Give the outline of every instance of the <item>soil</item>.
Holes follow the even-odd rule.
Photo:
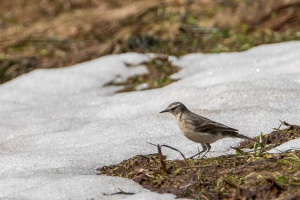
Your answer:
[[[105,55],[128,52],[129,51],[145,53],[149,52],[158,54],[180,56],[188,53],[203,52],[215,53],[227,51],[242,51],[261,44],[273,43],[300,39],[300,13],[299,15],[300,0],[258,0],[254,1],[222,0],[187,1],[183,0],[109,0],[19,0],[17,1],[1,1],[0,14],[0,83],[3,83],[25,73],[41,68],[55,68],[69,66]],[[166,82],[148,76],[146,82],[150,85],[147,89],[162,87]],[[168,76],[164,70],[157,70],[162,77]],[[132,79],[123,84],[132,84]]]
[[[203,159],[166,160],[161,151],[162,146],[158,145],[158,153],[150,155],[139,155],[112,166],[105,166],[99,169],[99,175],[117,176],[131,179],[148,189],[160,193],[171,193],[175,195],[179,198],[204,199],[214,200],[215,199],[300,199],[300,150],[289,151],[278,154],[273,154],[267,153],[266,145],[270,145],[277,146],[288,140],[300,137],[300,127],[283,122],[288,127],[284,129],[277,129],[271,133],[264,135],[262,139],[255,145],[247,145],[243,142],[237,149],[236,154]],[[246,148],[257,146],[262,147],[251,151],[244,151],[240,148],[248,147]]]

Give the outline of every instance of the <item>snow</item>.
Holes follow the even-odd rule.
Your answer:
[[[0,86],[0,198],[9,199],[175,199],[173,194],[157,194],[147,190],[130,180],[115,177],[99,176],[95,169],[107,165],[116,164],[135,155],[156,153],[157,149],[146,142],[166,144],[179,149],[187,156],[195,154],[200,145],[188,140],[181,134],[174,117],[170,113],[158,114],[172,102],[179,101],[195,112],[232,127],[239,129],[241,133],[253,137],[262,133],[267,133],[280,124],[279,120],[284,120],[292,124],[300,124],[300,42],[292,42],[259,46],[245,52],[213,54],[189,54],[177,59],[172,57],[171,61],[182,69],[171,77],[181,79],[161,89],[114,94],[122,87],[106,85],[109,83],[120,82],[133,75],[147,73],[147,69],[140,63],[152,59],[153,55],[131,53],[107,56],[67,68],[44,70],[37,70],[19,77]],[[208,156],[233,153],[230,147],[238,144],[241,140],[236,139],[223,139],[212,144],[212,150]],[[282,145],[279,149],[299,148],[299,142],[290,141]],[[164,148],[162,152],[172,159],[180,158],[180,154]],[[137,193],[134,195],[107,195],[118,192],[119,188],[124,191]],[[131,68],[126,64],[138,65]]]

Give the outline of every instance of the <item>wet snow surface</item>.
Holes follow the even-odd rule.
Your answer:
[[[284,120],[292,124],[300,124],[300,42],[284,43],[260,46],[245,52],[237,53],[207,54],[191,54],[172,60],[173,64],[183,68],[172,78],[180,78],[180,80],[161,89],[115,94],[121,86],[105,86],[110,82],[120,82],[130,76],[147,72],[143,66],[127,67],[125,63],[137,64],[150,59],[149,55],[130,53],[104,57],[67,68],[44,70],[37,70],[17,78],[0,86],[0,197],[7,199],[167,199],[174,199],[174,195],[152,193],[130,180],[113,177],[97,176],[95,169],[105,165],[115,164],[138,154],[156,153],[156,148],[146,142],[166,144],[179,149],[188,156],[195,153],[200,145],[187,140],[180,132],[174,117],[170,113],[157,114],[175,100],[183,102],[189,109],[202,115],[240,130],[240,133],[253,137],[262,132],[266,133],[280,124],[279,120]],[[230,146],[238,145],[239,139],[224,139],[212,144],[212,150],[209,156],[232,153]],[[300,141],[291,141],[276,148],[280,150],[299,147]],[[118,187],[124,191],[137,193],[134,195],[105,195],[120,191]],[[164,153],[171,159],[181,158],[174,152],[166,149]]]

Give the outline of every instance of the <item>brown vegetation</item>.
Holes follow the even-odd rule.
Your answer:
[[[300,137],[300,126],[285,124],[289,127],[283,130],[277,129],[275,131],[260,138],[260,142],[252,146],[253,152],[245,152],[238,148],[235,155],[229,155],[198,160],[189,159],[171,161],[166,159],[161,148],[158,148],[158,154],[146,155],[139,155],[112,166],[105,166],[99,169],[99,174],[129,178],[140,184],[147,189],[161,193],[171,193],[179,197],[183,197],[195,199],[257,199],[300,199],[300,193],[299,187],[300,183],[300,151],[289,151],[278,154],[271,154],[266,152],[266,144],[270,145],[277,146],[286,141],[286,138],[292,139]],[[169,147],[162,145],[158,145],[158,147]],[[258,144],[259,148],[255,148]]]
[[[0,83],[4,82],[22,74],[38,68],[53,68],[71,65],[105,55],[130,51],[143,52],[149,52],[178,55],[194,52],[214,52],[247,50],[255,45],[299,39],[300,17],[298,12],[300,5],[299,0],[270,0],[266,1],[214,0],[193,1],[179,0],[113,0],[109,1],[101,0],[19,0],[17,1],[2,1],[0,9]]]

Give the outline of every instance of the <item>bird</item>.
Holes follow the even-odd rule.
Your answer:
[[[169,105],[166,109],[160,112],[161,113],[169,112],[175,116],[179,127],[184,136],[193,141],[197,143],[200,143],[202,147],[202,151],[190,157],[192,159],[197,156],[204,152],[204,154],[198,159],[201,159],[209,152],[211,148],[210,144],[215,142],[220,139],[227,138],[227,137],[244,139],[249,140],[254,140],[246,136],[238,133],[238,130],[227,126],[209,119],[192,112],[181,102],[174,102]]]

